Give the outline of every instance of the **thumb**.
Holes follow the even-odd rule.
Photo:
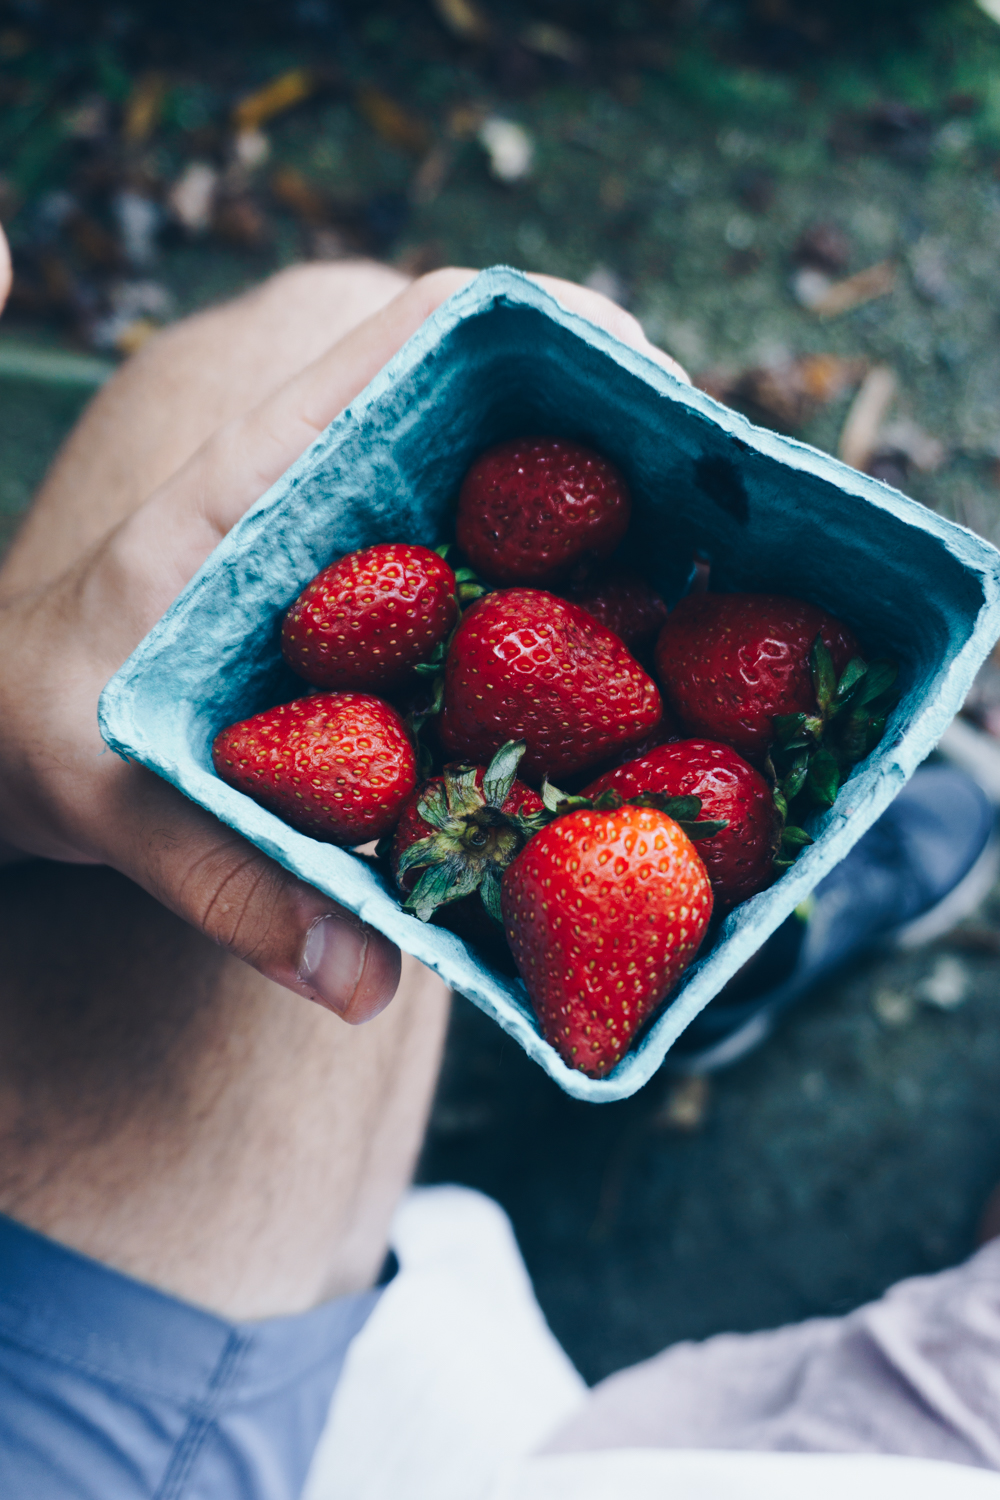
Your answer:
[[[148,890],[150,894],[269,979],[328,1008],[352,1025],[369,1021],[390,1003],[398,985],[401,965],[399,950],[387,938],[277,864],[156,776],[136,765],[121,765],[121,784],[115,789],[113,831],[103,858]]]

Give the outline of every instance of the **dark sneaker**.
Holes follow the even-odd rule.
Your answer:
[[[878,947],[918,947],[945,934],[984,898],[997,878],[1000,857],[995,808],[975,780],[948,764],[921,766],[886,811],[812,894],[687,1028],[664,1060],[668,1071],[687,1073],[716,1071],[740,1060],[769,1036],[779,1016],[822,981],[860,955]]]

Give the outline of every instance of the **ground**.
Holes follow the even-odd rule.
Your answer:
[[[148,40],[140,12],[116,11],[86,38],[66,28],[47,50],[31,27],[45,6],[9,8],[0,36],[6,118],[0,132],[0,211],[19,257],[19,298],[0,336],[0,539],[6,538],[94,378],[94,359],[114,360],[157,322],[244,286],[303,254],[333,256],[362,247],[410,268],[503,262],[587,280],[621,300],[704,383],[799,437],[835,451],[859,381],[873,364],[893,371],[896,393],[859,460],[942,512],[1000,540],[1000,182],[1000,29],[970,3],[933,8],[920,26],[878,41],[817,32],[804,7],[786,6],[791,52],[721,7],[619,6],[613,23],[563,4],[547,49],[528,8],[493,7],[486,41],[455,34],[455,4],[367,6],[361,20],[322,4],[297,6],[298,27],[184,49]],[[882,955],[813,996],[760,1052],[698,1093],[660,1076],[630,1102],[594,1108],[568,1099],[476,1010],[459,1000],[421,1175],[481,1186],[508,1208],[551,1325],[590,1380],[677,1339],[848,1310],[903,1276],[943,1267],[969,1252],[981,1203],[1000,1174],[1000,1030],[995,1023],[1000,893],[995,893],[962,940],[909,957]],[[241,166],[232,113],[262,83],[311,68],[299,106],[264,119]],[[204,230],[177,221],[170,189],[193,161],[212,168],[216,198]],[[530,171],[502,182],[482,122],[497,119],[524,127]],[[155,231],[141,255],[125,253],[121,192],[155,205]],[[826,318],[810,308],[818,295],[875,266],[874,295]],[[833,355],[826,383],[808,385],[804,355]],[[57,369],[36,356],[54,351],[71,356]]]

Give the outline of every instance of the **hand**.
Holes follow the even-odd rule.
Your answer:
[[[399,978],[399,953],[388,940],[277,865],[158,777],[105,751],[96,728],[96,705],[103,687],[229,529],[354,397],[438,305],[472,278],[473,272],[446,269],[416,281],[253,412],[223,427],[143,505],[57,578],[10,598],[0,569],[0,828],[8,860],[28,856],[113,866],[265,976],[357,1023],[370,1019],[390,1002]],[[569,306],[677,372],[674,362],[647,343],[637,322],[605,298],[567,283],[539,277],[539,282]],[[0,233],[0,304],[8,280],[6,246]]]

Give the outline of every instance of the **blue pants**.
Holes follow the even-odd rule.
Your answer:
[[[321,1432],[350,1341],[363,1325],[379,1296],[378,1290],[335,1300],[307,1313],[252,1323],[232,1323],[129,1278],[0,1216],[0,1495],[15,1500],[297,1500]]]

